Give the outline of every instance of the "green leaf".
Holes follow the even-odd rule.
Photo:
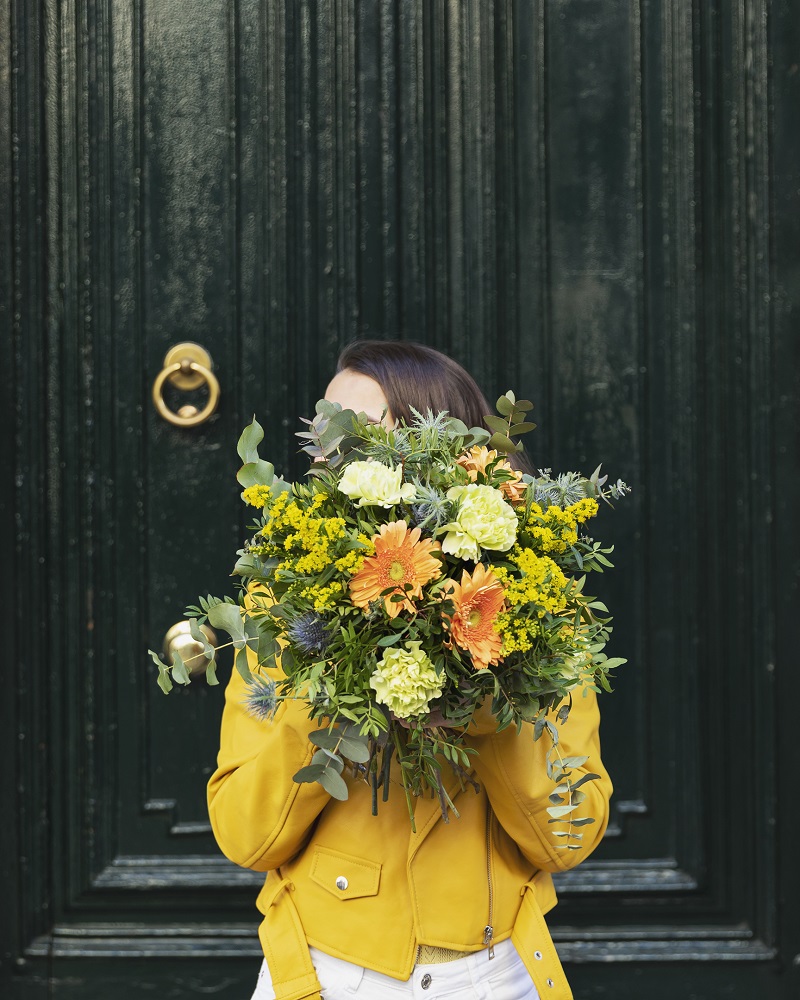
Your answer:
[[[557,820],[567,816],[576,809],[576,805],[562,805],[560,806],[549,806],[546,810],[549,815],[555,820]]]
[[[215,646],[211,645],[196,619],[190,618],[190,633],[195,640],[203,645],[203,654],[208,661],[214,661],[216,654]]]
[[[252,677],[248,662],[246,648],[243,646],[237,649],[235,656],[235,665],[240,674],[246,682],[250,682]]]
[[[365,763],[369,761],[370,757],[370,753],[367,738],[359,739],[351,737],[343,737],[339,748],[341,753],[350,760],[356,763]]]
[[[238,605],[226,602],[208,608],[208,620],[212,627],[221,628],[229,633],[233,639],[239,639],[243,645],[245,640],[244,626]]]
[[[257,485],[264,485],[271,486],[275,478],[274,471],[274,467],[271,463],[264,460],[257,459],[244,465],[237,471],[236,477],[239,484],[245,488]]]
[[[252,423],[243,430],[237,443],[237,452],[244,464],[255,462],[258,458],[258,445],[264,438],[264,430],[253,415]]]
[[[492,431],[505,436],[508,432],[509,426],[508,421],[503,419],[502,417],[488,415],[484,418],[488,428]]]
[[[310,765],[302,768],[293,775],[293,780],[297,783],[312,783],[318,781],[325,770],[324,766]]]
[[[347,785],[339,774],[333,770],[327,767],[317,780],[332,797],[342,801],[347,800],[348,796],[348,792]]]
[[[216,660],[212,660],[207,664],[206,671],[206,680],[208,685],[212,686],[216,686],[220,683],[216,675]]]
[[[496,403],[496,408],[499,413],[504,416],[510,416],[514,409],[514,402],[506,395],[499,397]]]
[[[568,756],[563,758],[559,761],[560,765],[563,769],[579,767],[583,765],[588,760],[588,756]]]
[[[295,659],[293,653],[287,646],[280,650],[280,659],[281,667],[286,675],[290,674],[295,665]]]
[[[163,662],[158,654],[148,648],[148,652],[158,668],[158,675],[157,682],[162,691],[167,694],[172,690],[173,686],[170,676],[170,668]]]
[[[325,729],[321,729],[310,733],[308,738],[311,743],[318,747],[334,750],[338,745],[340,737],[334,732]]]
[[[389,636],[383,636],[377,640],[377,645],[381,647],[389,647],[394,645],[403,638],[407,633],[407,629],[402,632]]]
[[[533,409],[534,405],[531,401],[527,400],[517,400],[515,404],[515,409],[521,412],[526,413]]]
[[[312,765],[321,765],[325,767],[333,767],[336,772],[340,774],[344,767],[344,762],[338,755],[327,749],[321,748],[312,756]]]
[[[600,778],[598,774],[589,772],[581,776],[581,778],[577,781],[571,784],[570,788],[574,791],[582,785],[587,782],[592,780],[596,780]]]
[[[494,433],[487,444],[490,449],[494,449],[505,454],[515,453],[519,450],[518,446],[504,434]]]
[[[585,817],[583,818],[575,819],[571,820],[572,826],[579,826],[588,825],[594,823],[595,821],[594,817]]]
[[[190,685],[191,679],[187,669],[179,652],[175,651],[173,654],[172,675],[174,681],[183,685]]]
[[[538,426],[534,423],[528,422],[521,422],[512,425],[508,431],[509,436],[518,436],[534,430]]]

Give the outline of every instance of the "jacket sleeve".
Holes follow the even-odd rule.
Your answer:
[[[264,871],[279,867],[298,853],[307,841],[316,818],[330,800],[329,794],[317,783],[295,783],[292,776],[310,761],[315,749],[307,737],[317,724],[308,718],[308,704],[301,700],[284,700],[271,720],[261,722],[248,713],[245,703],[247,685],[235,668],[226,691],[217,768],[208,783],[208,802],[211,824],[219,847],[228,858],[243,867]],[[248,651],[251,668],[256,665],[256,655]],[[279,671],[265,671],[274,679],[280,678]]]
[[[601,760],[599,736],[599,713],[595,691],[586,688],[575,693],[568,721],[558,726],[560,756],[589,756],[584,765],[572,769],[572,780],[577,781],[582,774],[595,773],[600,777],[585,783],[579,789],[587,796],[572,814],[573,819],[592,816],[595,822],[573,828],[573,832],[582,834],[580,841],[554,837],[553,832],[568,829],[565,819],[551,825],[547,808],[552,804],[548,797],[555,789],[554,782],[547,776],[546,755],[552,744],[547,732],[534,742],[532,724],[524,723],[521,733],[512,725],[498,733],[494,717],[484,705],[467,729],[467,742],[479,752],[472,760],[476,776],[485,789],[497,819],[526,857],[537,869],[554,872],[570,869],[586,858],[600,842],[607,827],[612,784]],[[581,844],[581,850],[558,849],[557,844]]]

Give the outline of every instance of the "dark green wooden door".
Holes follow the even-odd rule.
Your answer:
[[[617,545],[617,570],[600,589],[618,616],[614,653],[631,658],[604,710],[604,753],[617,786],[608,840],[587,864],[562,879],[554,928],[577,997],[777,998],[800,996],[795,716],[793,683],[798,551],[795,517],[798,373],[793,320],[800,308],[799,31],[789,0],[527,0],[0,0],[0,371],[5,379],[0,447],[0,599],[6,611],[2,699],[0,990],[4,998],[249,997],[259,965],[253,875],[230,866],[214,847],[205,816],[204,785],[213,763],[222,692],[197,684],[164,699],[146,655],[201,590],[222,593],[245,522],[234,479],[236,435],[254,411],[267,429],[267,451],[286,474],[299,473],[290,433],[324,388],[340,345],[357,336],[401,336],[438,345],[468,366],[491,395],[512,387],[537,401],[536,463],[591,471],[599,461],[636,491],[602,526]],[[157,415],[149,395],[169,347],[188,339],[209,350],[222,391],[218,414],[197,428],[177,429]],[[204,402],[200,392],[169,395],[171,407]]]

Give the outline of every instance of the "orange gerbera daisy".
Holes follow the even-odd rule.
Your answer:
[[[514,479],[506,481],[496,486],[511,504],[520,502],[524,495],[526,486],[522,481],[522,473],[517,470],[513,470],[509,462],[505,458],[496,463],[497,451],[488,449],[484,446],[475,445],[467,452],[463,454],[457,459],[457,463],[467,471],[472,482],[476,482],[479,474],[486,476],[488,465],[495,461],[494,469],[513,473]]]
[[[501,583],[491,570],[478,563],[471,577],[467,570],[463,570],[461,584],[451,581],[449,596],[456,606],[452,617],[446,616],[445,621],[455,643],[471,653],[475,669],[485,668],[501,660],[502,639],[493,627],[498,615],[504,607],[504,593]]]
[[[381,526],[378,533],[372,540],[376,553],[364,559],[361,569],[351,579],[349,587],[352,602],[360,607],[366,607],[372,602],[380,599],[383,591],[392,588],[393,592],[383,597],[387,614],[394,619],[401,610],[416,611],[410,598],[422,596],[422,586],[441,573],[441,562],[430,553],[441,549],[440,544],[429,539],[420,539],[421,530],[418,526],[409,531],[405,521],[396,521]],[[391,601],[393,594],[404,595],[404,601]],[[405,589],[407,584],[411,584],[411,589]]]

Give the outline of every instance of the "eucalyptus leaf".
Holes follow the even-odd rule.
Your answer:
[[[489,440],[488,444],[489,448],[496,450],[505,454],[515,453],[519,450],[518,446],[505,435],[495,432]]]
[[[170,676],[170,668],[161,659],[158,653],[148,649],[149,654],[158,668],[158,675],[157,682],[162,691],[167,694],[172,690],[173,686]]]
[[[487,415],[485,418],[486,425],[491,431],[505,436],[509,430],[509,425],[507,420],[497,416]]]
[[[191,680],[189,673],[179,652],[175,651],[173,655],[172,676],[175,682],[184,685],[190,684]]]
[[[242,647],[245,642],[244,626],[238,604],[220,603],[208,609],[208,620],[212,627],[224,629],[230,634],[237,649]]]
[[[259,647],[259,643],[262,629],[260,629],[256,620],[247,616],[244,620],[244,631],[246,638],[246,646],[251,649],[256,651]]]
[[[257,485],[263,485],[270,486],[275,478],[274,471],[274,467],[271,463],[264,460],[257,459],[244,465],[237,471],[236,477],[239,484],[245,488]]]
[[[573,768],[582,766],[588,759],[588,756],[568,756],[561,758],[560,763],[563,768]]]
[[[277,559],[263,560],[251,553],[242,553],[238,558],[231,574],[233,576],[251,577],[256,576],[267,576],[277,564]]]
[[[567,816],[577,808],[575,805],[563,805],[559,806],[548,806],[546,809],[547,813],[556,821]]]
[[[333,750],[338,746],[340,738],[335,733],[325,729],[313,731],[309,734],[309,741],[316,746],[321,748],[325,748]]]
[[[255,462],[258,458],[258,445],[264,438],[264,430],[253,415],[252,423],[243,430],[237,443],[237,452],[244,464]]]
[[[333,767],[336,772],[341,774],[345,764],[341,758],[330,750],[321,747],[312,757],[312,765],[321,765],[327,767]]]
[[[206,670],[206,681],[209,686],[218,686],[219,681],[216,675],[216,660],[210,660],[207,665]]]
[[[313,765],[308,765],[297,771],[293,776],[293,780],[297,783],[311,783],[319,781],[325,770],[325,766]]]
[[[236,668],[245,681],[249,683],[251,681],[252,675],[249,666],[246,648],[243,646],[237,649],[234,662]]]
[[[457,418],[451,417],[447,423],[448,430],[454,435],[465,438],[470,435],[470,431],[464,423]]]
[[[338,800],[343,801],[348,798],[348,791],[346,783],[338,773],[330,768],[326,768],[317,780],[330,795]]]
[[[367,763],[370,758],[370,753],[367,738],[356,739],[352,737],[343,737],[340,746],[340,752],[347,758],[355,763]]]
[[[496,403],[496,408],[499,413],[504,416],[509,416],[513,413],[514,407],[514,402],[505,396],[500,396]]]
[[[577,790],[580,786],[589,781],[600,779],[600,775],[590,772],[581,776],[580,779],[570,785],[570,786],[573,791]]]
[[[510,436],[518,436],[533,431],[538,426],[534,423],[530,422],[519,422],[521,423],[516,423],[511,426],[508,432]]]

